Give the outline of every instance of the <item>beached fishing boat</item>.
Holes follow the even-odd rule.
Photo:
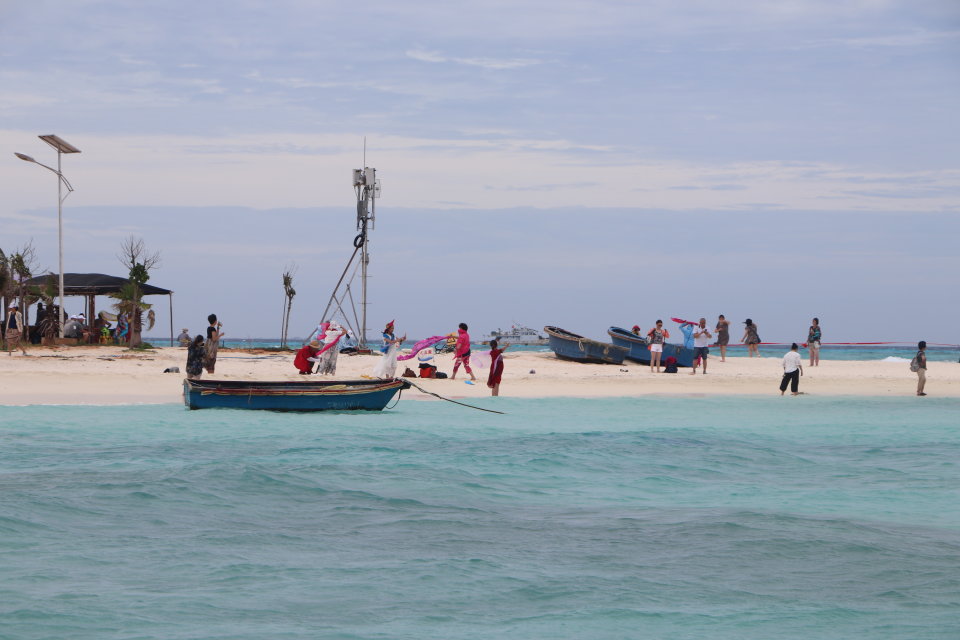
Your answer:
[[[396,393],[412,386],[405,380],[397,378],[388,380],[320,380],[298,381],[184,380],[184,402],[189,409],[221,408],[250,409],[284,411],[338,411],[361,410],[376,411],[383,410]]]
[[[589,339],[554,326],[545,326],[544,330],[549,338],[549,345],[558,358],[587,363],[614,364],[622,364],[628,349],[618,346]]]
[[[610,327],[608,334],[615,345],[628,349],[627,359],[644,364],[650,364],[650,355],[649,348],[643,336],[638,336],[627,330],[619,327]],[[692,366],[694,359],[694,350],[686,348],[681,345],[666,343],[663,346],[663,352],[661,358],[661,363],[671,356],[677,359],[677,366],[686,367]]]

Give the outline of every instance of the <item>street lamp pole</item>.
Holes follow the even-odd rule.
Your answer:
[[[80,153],[80,150],[57,136],[52,134],[37,136],[42,140],[57,150],[57,169],[47,166],[24,154],[15,152],[16,156],[22,160],[34,163],[58,175],[58,235],[59,257],[59,289],[58,293],[59,301],[58,322],[60,339],[64,337],[64,324],[63,320],[64,304],[64,276],[63,251],[62,205],[66,198],[74,189],[62,172],[62,153]],[[64,185],[67,189],[67,195],[62,194]]]

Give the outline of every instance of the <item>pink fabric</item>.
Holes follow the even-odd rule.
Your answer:
[[[421,350],[430,347],[439,342],[445,340],[445,336],[433,336],[420,341],[419,341],[413,346],[410,354],[401,355],[397,357],[398,362],[411,359],[417,355]]]

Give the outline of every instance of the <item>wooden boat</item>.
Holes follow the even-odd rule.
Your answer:
[[[614,364],[622,364],[628,349],[618,346],[589,339],[554,326],[545,326],[544,331],[548,334],[549,345],[558,358],[587,363]]]
[[[610,327],[608,334],[614,344],[628,349],[627,359],[644,364],[650,364],[651,357],[645,337],[638,336],[627,330],[619,327]],[[681,345],[664,343],[661,359],[662,364],[668,357],[673,356],[677,361],[677,365],[683,367],[691,367],[694,360],[694,350],[686,348]]]
[[[409,382],[400,378],[387,380],[334,380],[284,381],[202,380],[184,379],[184,402],[189,409],[221,408],[252,409],[283,411],[316,411],[383,410],[398,391],[410,388]]]

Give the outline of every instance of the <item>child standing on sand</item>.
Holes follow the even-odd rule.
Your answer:
[[[491,396],[498,396],[503,370],[503,359],[502,354],[509,345],[505,343],[502,349],[498,348],[499,342],[495,339],[490,341],[490,345],[491,349],[490,354],[491,359],[490,372],[488,376],[487,386],[491,389]]]
[[[470,375],[471,381],[475,381],[476,379],[470,366],[470,357],[471,353],[470,346],[470,337],[468,333],[468,325],[465,323],[459,323],[458,334],[455,349],[455,355],[453,371],[450,380],[456,379],[457,372],[461,364],[463,364],[465,372]]]

